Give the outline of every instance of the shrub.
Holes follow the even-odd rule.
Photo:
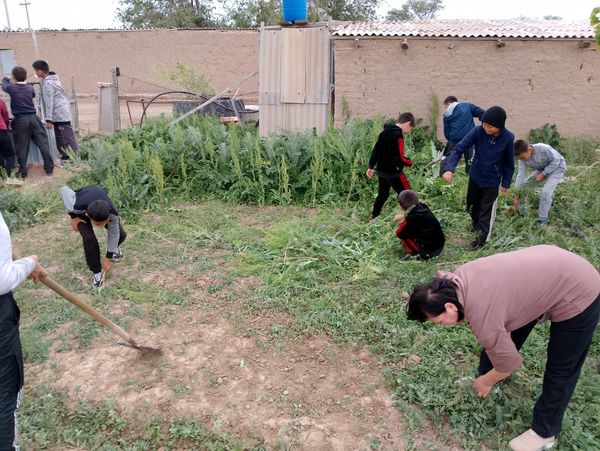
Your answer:
[[[529,143],[544,143],[549,145],[556,149],[560,149],[560,135],[555,124],[547,124],[542,127],[530,130],[529,135]]]

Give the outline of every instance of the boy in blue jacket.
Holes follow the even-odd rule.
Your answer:
[[[476,235],[475,240],[470,243],[467,248],[473,250],[480,248],[489,240],[495,217],[498,189],[501,184],[503,196],[508,194],[514,170],[513,148],[514,134],[505,128],[506,116],[505,110],[498,106],[494,106],[485,111],[482,117],[482,126],[475,127],[459,142],[446,160],[442,178],[449,183],[453,181],[454,171],[463,153],[471,147],[475,146],[475,155],[469,173],[469,180],[466,201]]]
[[[469,102],[459,102],[455,96],[448,96],[444,101],[444,105],[445,109],[442,115],[443,117],[444,135],[447,141],[443,151],[443,155],[446,159],[457,143],[461,141],[475,126],[473,118],[477,118],[480,120],[484,113],[483,109]],[[471,146],[464,154],[466,169],[468,175],[473,154],[473,149]],[[443,173],[444,169],[444,160],[440,166],[440,177]]]

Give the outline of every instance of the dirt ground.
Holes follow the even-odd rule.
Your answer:
[[[281,314],[266,310],[249,314],[241,300],[248,297],[260,284],[255,277],[236,277],[226,289],[211,294],[207,287],[221,282],[227,264],[216,249],[196,249],[199,253],[210,256],[215,265],[199,276],[185,265],[175,270],[138,270],[144,256],[130,257],[109,278],[110,285],[118,286],[121,279],[139,276],[139,281],[175,291],[187,288],[189,294],[186,307],[169,305],[163,310],[158,321],[142,314],[131,322],[130,329],[139,342],[161,345],[162,353],[143,352],[118,345],[118,339],[106,332],[98,335],[87,350],[73,349],[66,351],[57,349],[57,337],[74,325],[67,323],[52,332],[50,338],[56,339],[44,364],[27,365],[28,385],[48,383],[57,388],[67,388],[71,400],[114,401],[116,407],[128,417],[147,422],[159,415],[164,419],[187,418],[199,422],[211,430],[221,430],[273,449],[332,450],[405,449],[401,412],[393,406],[393,392],[385,383],[380,362],[365,349],[333,343],[327,336],[291,336],[278,333],[289,321]],[[64,239],[65,218],[58,218],[51,223],[34,227],[17,238],[17,244],[27,241],[27,248],[50,242],[59,247]],[[132,305],[131,301],[115,298],[109,316],[118,320]],[[81,279],[82,291],[87,280]],[[85,296],[92,303],[94,296]],[[57,266],[48,269],[56,273]]]

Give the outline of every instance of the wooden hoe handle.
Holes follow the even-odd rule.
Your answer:
[[[132,337],[125,331],[91,306],[86,302],[75,295],[53,280],[49,277],[45,277],[40,279],[42,283],[65,299],[78,307],[97,321],[102,324],[133,346],[137,346]]]

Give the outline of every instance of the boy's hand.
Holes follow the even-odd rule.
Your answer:
[[[402,213],[397,214],[394,218],[394,220],[399,222],[404,220],[404,214]]]
[[[104,257],[102,264],[102,268],[105,273],[106,273],[109,271],[110,271],[112,264],[111,259]]]
[[[78,231],[78,227],[79,223],[85,222],[85,221],[78,217],[74,217],[76,218],[71,218],[70,225],[72,230],[76,232]]]
[[[508,188],[502,187],[501,192],[503,196],[507,196],[509,194],[510,190],[510,188]]]
[[[375,170],[371,168],[370,168],[366,170],[366,175],[370,180],[375,174]]]
[[[445,171],[442,175],[442,179],[448,183],[452,183],[454,174],[452,171]]]
[[[545,177],[544,173],[543,172],[539,174],[535,177],[535,181],[539,183],[543,181]]]
[[[36,265],[34,269],[27,278],[28,279],[34,281],[32,282],[36,282],[38,281],[42,278],[49,276],[48,275],[47,271],[42,267],[39,261],[39,259],[37,255],[33,255],[28,257],[31,258],[35,261]]]
[[[53,124],[51,123],[46,123],[45,126],[47,129],[51,129],[54,128]]]

